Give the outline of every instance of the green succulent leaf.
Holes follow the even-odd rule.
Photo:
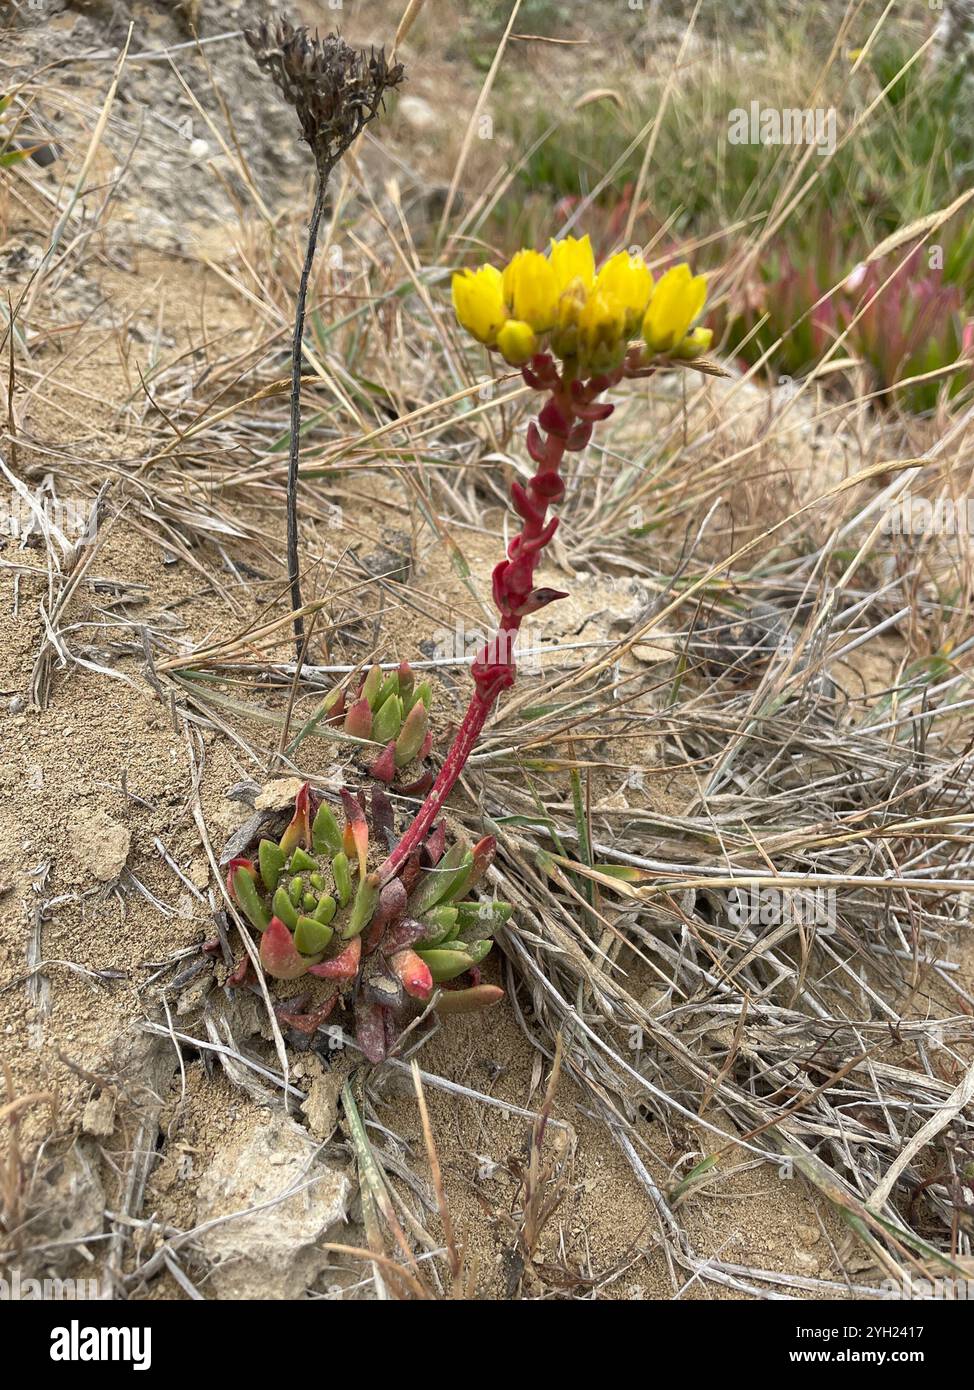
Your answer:
[[[268,839],[262,839],[259,844],[258,859],[261,879],[268,893],[273,894],[276,888],[285,862],[283,853],[275,842]]]
[[[458,901],[466,891],[474,866],[474,856],[472,850],[466,850],[457,872],[453,877],[442,900]]]
[[[510,903],[483,899],[478,901],[468,901],[457,904],[458,919],[461,929],[477,926],[483,932],[491,934],[510,919],[514,910]]]
[[[383,744],[396,739],[402,727],[403,719],[402,703],[397,694],[391,693],[376,713],[373,725],[373,737],[377,743]]]
[[[359,935],[372,918],[378,898],[380,885],[378,874],[368,874],[359,884],[350,918],[342,933],[343,939],[349,939]]]
[[[316,813],[312,829],[313,847],[317,854],[336,855],[342,850],[342,835],[335,816],[328,805],[323,802]]]
[[[378,707],[378,697],[383,686],[383,676],[381,668],[378,664],[374,664],[370,669],[363,684],[360,698],[367,699],[374,712]]]
[[[486,939],[482,939],[471,942],[464,943],[463,950],[471,959],[474,965],[480,964],[491,951],[493,944],[492,940]]]
[[[273,914],[277,917],[289,928],[293,931],[297,924],[298,914],[285,886],[279,886],[274,894],[272,902]]]
[[[332,866],[339,902],[342,907],[346,906],[351,898],[351,878],[348,857],[342,850],[333,857]]]
[[[392,694],[398,697],[400,693],[398,672],[391,672],[387,676],[377,694],[374,709],[379,710]]]
[[[298,951],[305,955],[316,955],[324,951],[331,940],[334,933],[331,927],[318,921],[311,917],[303,915],[298,918],[294,933],[294,942]]]
[[[337,910],[337,904],[335,899],[329,895],[324,895],[320,899],[316,908],[313,914],[315,920],[325,925],[329,924],[333,920]]]
[[[429,716],[424,704],[420,702],[415,704],[407,716],[396,741],[395,752],[396,767],[404,767],[417,756],[427,732]]]
[[[422,925],[427,928],[426,934],[422,939],[424,943],[433,946],[440,944],[452,930],[457,927],[458,917],[457,908],[442,904],[432,908],[419,919]]]
[[[316,861],[301,847],[295,849],[291,857],[288,867],[292,873],[297,873],[315,870],[317,867]]]
[[[442,983],[455,978],[469,969],[475,962],[466,952],[453,949],[434,948],[417,950],[417,952],[429,968],[434,983]]]
[[[461,888],[468,876],[473,863],[473,854],[458,842],[451,847],[435,867],[425,872],[410,900],[410,914],[420,919],[436,904],[453,896],[458,884]]]
[[[232,881],[234,894],[239,905],[247,918],[255,928],[262,931],[269,925],[270,917],[259,894],[252,874],[245,867],[240,867],[234,872]]]

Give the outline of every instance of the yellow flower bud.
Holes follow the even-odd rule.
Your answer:
[[[494,266],[485,265],[476,270],[466,269],[454,274],[452,282],[452,294],[455,313],[460,324],[481,343],[492,346],[496,343],[498,333],[508,316],[504,296],[502,274]]]
[[[568,288],[574,280],[580,279],[585,290],[589,290],[593,286],[595,275],[595,267],[594,254],[589,236],[579,239],[568,237],[552,242],[550,250],[550,262],[555,274],[556,286],[559,293]]]
[[[516,319],[508,319],[499,332],[497,338],[497,346],[506,361],[513,366],[522,366],[534,355],[538,348],[538,340],[530,324]]]
[[[697,327],[688,335],[684,338],[675,351],[675,356],[685,360],[691,360],[700,356],[707,352],[713,340],[713,330],[702,327]]]
[[[538,333],[545,333],[553,326],[558,295],[555,274],[550,261],[541,253],[530,250],[522,250],[515,255],[503,273],[503,285],[505,297],[514,318],[527,323]]]
[[[625,313],[626,334],[631,336],[642,321],[653,290],[653,277],[648,267],[640,257],[633,256],[627,251],[621,251],[607,261],[600,270],[595,283],[597,291],[601,291],[619,304]]]
[[[552,349],[558,357],[565,359],[575,355],[578,348],[578,326],[588,298],[584,284],[580,278],[576,278],[564,289],[557,302],[556,319],[551,341]]]
[[[668,352],[684,339],[694,319],[699,315],[706,299],[707,277],[703,275],[693,276],[689,266],[684,263],[671,268],[661,277],[654,290],[643,321],[643,336],[652,351],[658,353]]]
[[[624,310],[615,299],[596,287],[579,315],[578,328],[578,354],[582,363],[597,370],[606,370],[620,360],[626,345],[626,319]]]

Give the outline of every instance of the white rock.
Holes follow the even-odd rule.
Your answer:
[[[266,1120],[262,1115],[241,1143],[227,1145],[201,1176],[198,1191],[197,1221],[203,1223],[218,1217],[234,1216],[204,1232],[199,1241],[215,1268],[207,1286],[220,1298],[290,1300],[301,1297],[332,1259],[320,1246],[344,1220],[352,1189],[348,1177],[314,1157],[317,1147],[304,1130],[279,1113]]]
[[[264,786],[256,798],[254,805],[256,811],[293,809],[295,798],[303,784],[303,779],[296,777],[286,777],[272,780]]]

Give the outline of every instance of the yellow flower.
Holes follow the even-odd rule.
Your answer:
[[[574,280],[579,279],[586,290],[591,289],[595,278],[595,267],[594,254],[589,236],[579,239],[568,237],[558,240],[552,240],[550,251],[550,262],[555,274],[557,291],[560,293],[569,287]]]
[[[706,303],[707,276],[694,274],[686,263],[669,269],[655,286],[650,270],[641,257],[624,250],[612,256],[596,273],[594,254],[589,236],[552,241],[548,255],[526,249],[517,252],[502,272],[491,265],[456,273],[451,286],[457,319],[479,342],[499,351],[511,366],[524,366],[536,353],[549,352],[566,364],[569,378],[610,373],[623,366],[629,341],[640,329],[649,348],[644,360],[660,353],[690,361],[708,351],[713,336],[711,330],[691,327]]]
[[[513,366],[522,366],[534,355],[538,348],[538,339],[530,324],[517,319],[508,319],[497,335],[497,347],[506,361]]]
[[[706,299],[707,279],[705,275],[693,276],[689,266],[684,263],[670,269],[661,277],[654,290],[643,321],[643,335],[652,352],[668,352],[683,341],[694,319],[699,315]]]
[[[504,295],[514,318],[526,322],[538,333],[547,332],[554,324],[558,294],[555,273],[550,261],[541,253],[530,250],[522,250],[515,255],[503,273]]]
[[[585,286],[579,277],[571,282],[559,297],[556,314],[556,321],[552,335],[551,346],[555,354],[562,359],[576,355],[578,340],[578,328],[581,316],[586,307],[587,297]]]
[[[493,266],[485,265],[475,271],[466,269],[455,274],[452,281],[452,294],[454,307],[458,321],[477,340],[489,346],[495,345],[498,333],[508,316],[501,273]]]
[[[713,339],[713,330],[702,327],[697,327],[683,339],[676,349],[674,355],[681,359],[691,360],[702,355],[708,351]]]
[[[596,287],[590,295],[578,318],[578,356],[583,365],[596,371],[606,371],[619,364],[624,354],[627,343],[625,311],[614,297]]]
[[[633,334],[642,320],[653,290],[653,276],[641,257],[632,256],[628,251],[620,251],[602,266],[595,281],[596,292],[602,292],[617,303],[623,309],[625,317],[625,332],[629,337]]]

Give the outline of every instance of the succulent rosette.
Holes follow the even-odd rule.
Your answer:
[[[423,795],[432,781],[432,774],[426,770],[407,784],[401,784],[401,774],[414,763],[424,763],[431,751],[433,739],[430,723],[432,690],[428,681],[417,681],[408,661],[403,660],[396,670],[385,673],[378,664],[373,665],[351,695],[338,686],[325,699],[317,718],[334,727],[341,726],[350,737],[382,744],[381,752],[368,763],[367,770],[370,776],[388,785],[400,779],[396,789],[405,795]]]
[[[447,849],[444,823],[434,826],[395,872],[383,878],[383,863],[370,868],[370,852],[381,858],[395,838],[393,806],[381,786],[374,787],[369,800],[342,790],[342,824],[326,801],[315,797],[306,783],[296,798],[294,814],[279,840],[261,838],[255,860],[237,856],[228,865],[227,889],[243,916],[260,934],[259,960],[267,975],[283,981],[308,976],[328,982],[332,989],[307,1012],[285,1002],[281,1015],[290,1026],[308,1034],[323,1025],[340,999],[354,1009],[356,1040],[370,1061],[381,1062],[399,1035],[400,1017],[411,1001],[424,1006],[443,987],[435,1006],[440,1013],[475,1011],[499,1001],[504,991],[481,982],[478,968],[491,949],[493,932],[511,916],[510,904],[468,896],[481,883],[494,857],[497,843],[489,836],[470,846],[457,842]],[[229,983],[242,983],[246,973],[246,956]]]

